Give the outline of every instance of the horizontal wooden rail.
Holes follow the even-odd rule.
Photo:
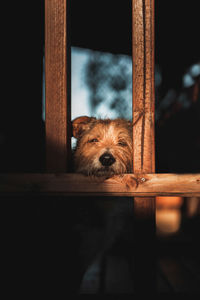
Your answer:
[[[23,194],[30,195],[61,195],[65,196],[70,195],[75,196],[79,195],[104,196],[140,196],[144,197],[151,196],[200,196],[200,174],[136,174],[127,174],[106,179],[92,177],[88,177],[78,174],[33,174],[27,173],[29,174],[0,174],[0,195],[19,195]]]

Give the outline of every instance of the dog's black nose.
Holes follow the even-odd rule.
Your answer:
[[[103,166],[110,166],[116,161],[112,154],[107,152],[104,153],[104,154],[100,156],[99,160]]]

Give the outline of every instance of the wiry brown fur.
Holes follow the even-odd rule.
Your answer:
[[[128,173],[132,171],[132,129],[131,122],[123,119],[116,119],[112,120],[108,119],[98,119],[86,117],[81,117],[73,120],[73,131],[74,135],[77,139],[77,145],[74,156],[75,162],[75,171],[86,175],[105,176],[110,176],[116,174]],[[104,153],[110,153],[115,158],[115,162],[110,166],[103,166],[99,159]]]

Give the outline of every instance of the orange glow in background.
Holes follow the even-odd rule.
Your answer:
[[[180,208],[183,203],[183,198],[181,197],[156,197],[156,220],[157,234],[161,236],[165,236],[169,235],[174,234],[180,229],[181,219],[181,212]]]

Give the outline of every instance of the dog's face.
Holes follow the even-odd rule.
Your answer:
[[[84,117],[79,117],[73,121],[73,135],[77,140],[77,146],[75,152],[75,172],[82,173],[87,175],[104,176],[110,176],[116,174],[128,173],[132,171],[132,127],[130,122],[122,119],[108,120],[110,119],[98,120],[94,118]]]

